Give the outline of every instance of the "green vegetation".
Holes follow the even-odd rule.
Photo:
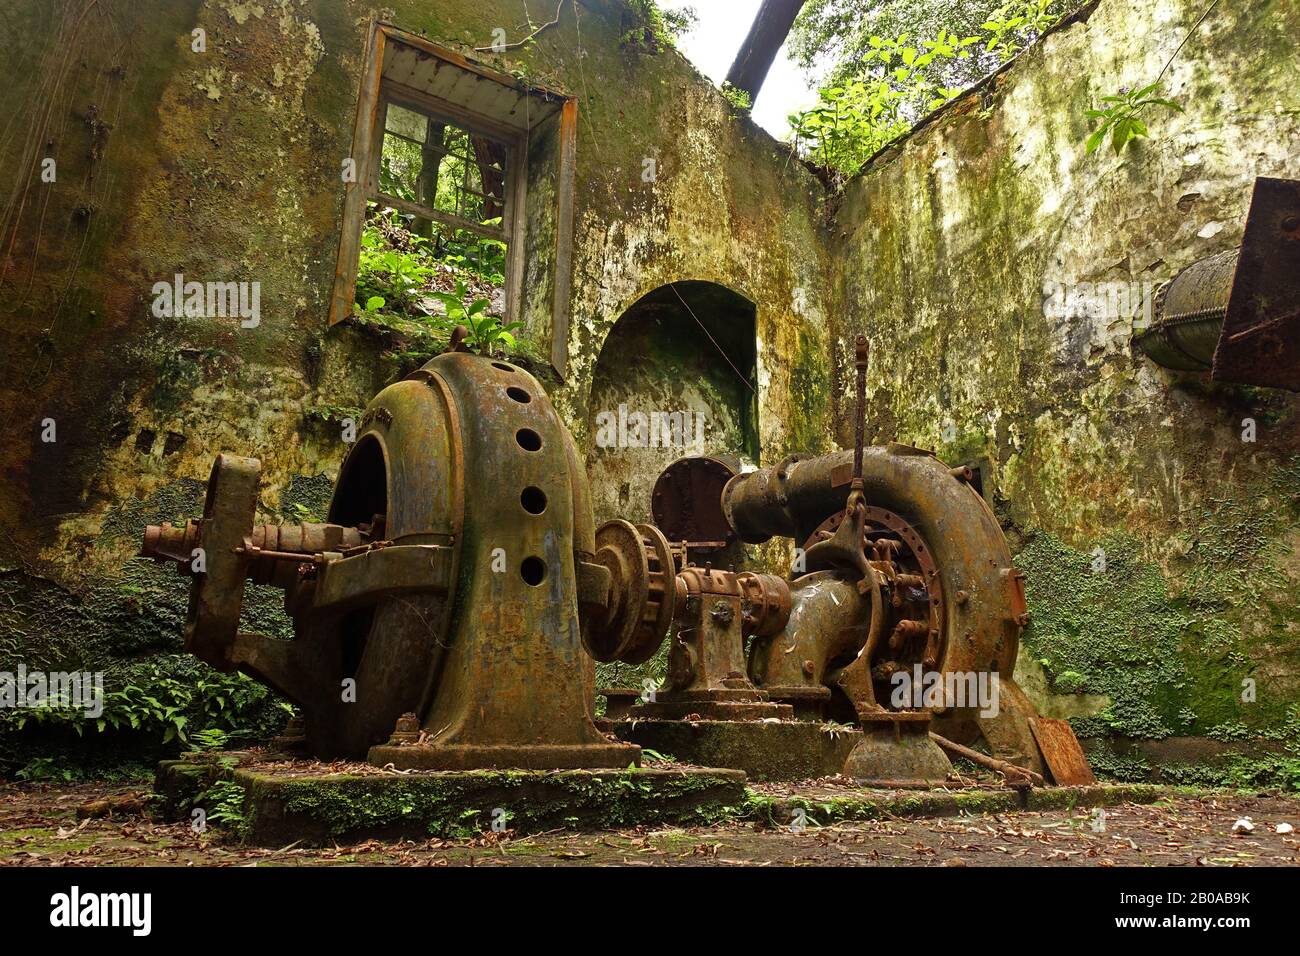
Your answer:
[[[913,44],[906,33],[896,39],[870,38],[870,48],[864,55],[863,64],[878,64],[876,71],[865,70],[859,77],[819,90],[820,102],[809,110],[790,116],[791,136],[797,150],[817,164],[847,174],[855,172],[868,157],[910,129],[915,115],[939,107],[960,93],[960,88],[938,86],[930,68],[939,59],[967,59],[979,37],[961,38],[942,30],[935,39]]]
[[[470,331],[469,345],[486,354],[517,349],[515,332],[523,323],[507,323],[491,312],[493,295],[504,285],[505,243],[460,230],[445,239],[417,235],[408,223],[391,210],[375,210],[363,231],[353,321],[394,336],[399,357],[426,358],[445,349],[455,326],[464,324]]]
[[[246,793],[243,786],[230,780],[218,779],[198,798],[197,804],[205,809],[207,822],[227,827],[238,833],[246,823],[244,808]]]
[[[1015,0],[994,10],[980,28],[989,32],[985,50],[996,55],[1004,63],[1015,56],[1026,44],[1044,33],[1060,18],[1062,5],[1054,0]]]
[[[102,715],[90,718],[84,710],[65,708],[17,708],[0,711],[0,770],[10,770],[21,779],[75,780],[82,775],[95,776],[124,764],[127,756],[137,758],[176,752],[183,743],[213,749],[264,738],[278,730],[293,709],[265,687],[238,673],[223,674],[186,655],[165,655],[143,663],[114,668],[106,673]]]
[[[1129,141],[1149,135],[1149,129],[1140,116],[1148,107],[1157,106],[1183,113],[1183,108],[1176,103],[1153,95],[1162,82],[1158,81],[1138,90],[1122,90],[1117,94],[1105,96],[1102,100],[1104,106],[1086,111],[1088,117],[1099,122],[1087,141],[1086,148],[1089,153],[1095,151],[1109,134],[1112,148],[1117,155]]]
[[[1212,498],[1186,518],[1187,529],[1173,547],[1176,556],[1164,567],[1147,558],[1142,541],[1126,533],[1113,533],[1089,547],[1073,548],[1049,534],[1036,533],[1017,554],[1016,563],[1027,575],[1027,591],[1033,618],[1024,641],[1043,665],[1057,692],[1105,694],[1112,704],[1101,716],[1072,718],[1079,736],[1151,738],[1191,735],[1227,740],[1254,738],[1300,742],[1300,716],[1290,683],[1266,678],[1260,667],[1261,650],[1297,628],[1286,565],[1290,550],[1287,536],[1296,508],[1295,490],[1300,460],[1294,460],[1267,478],[1252,483],[1232,498]],[[1105,560],[1097,564],[1098,548]]]
[[[629,0],[629,5],[636,21],[624,31],[620,39],[620,46],[653,54],[675,48],[675,40],[693,27],[699,18],[693,8],[687,7],[677,10],[661,10],[653,0]]]
[[[747,91],[737,88],[728,82],[724,82],[721,87],[721,93],[734,110],[743,113],[749,113],[752,109],[753,104],[751,96]]]
[[[1109,134],[1113,151],[1118,155],[1127,143],[1149,135],[1149,128],[1141,115],[1151,107],[1159,107],[1181,113],[1184,109],[1176,103],[1155,94],[1161,88],[1167,71],[1196,30],[1219,4],[1221,0],[1213,0],[1186,35],[1164,66],[1155,81],[1137,90],[1121,89],[1118,93],[1104,96],[1099,106],[1086,111],[1086,115],[1097,124],[1086,142],[1087,153],[1095,151]]]
[[[937,64],[939,85],[966,87],[978,81],[1062,17],[1074,12],[1083,0],[1020,0],[993,8],[994,0],[878,0],[869,4],[853,0],[808,0],[794,25],[790,39],[790,51],[798,63],[809,72],[822,71],[831,84],[853,77],[870,46],[871,37],[935,36],[944,31],[964,37],[985,34],[986,45],[970,58]],[[987,43],[997,40],[990,49]]]
[[[1053,25],[1073,4],[1052,0],[1019,0],[998,7],[971,27],[967,4],[953,11],[952,22],[933,25],[933,32],[918,34],[909,29],[893,36],[861,32],[865,24],[896,22],[860,12],[855,14],[832,0],[825,0],[808,8],[796,24],[797,50],[808,65],[816,53],[831,48],[842,58],[830,72],[831,81],[820,89],[818,104],[790,117],[791,139],[797,151],[811,162],[846,176],[855,173],[869,157],[906,133],[923,116],[957,97],[967,85],[993,71]],[[855,25],[848,37],[829,35],[829,23],[846,29],[851,21]],[[930,27],[929,15],[898,19]],[[901,14],[900,5],[884,5]]]

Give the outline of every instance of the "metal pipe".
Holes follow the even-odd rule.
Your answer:
[[[1134,336],[1133,345],[1143,354],[1165,368],[1182,371],[1205,371],[1212,368],[1215,351],[1221,334],[1240,251],[1230,250],[1194,263],[1180,272],[1169,286],[1152,325]]]

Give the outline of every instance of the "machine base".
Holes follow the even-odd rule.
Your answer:
[[[377,767],[392,767],[398,770],[430,770],[523,769],[540,770],[610,768],[622,769],[640,763],[640,748],[631,744],[607,743],[570,745],[477,745],[387,744],[373,746],[368,753],[367,762]]]
[[[863,735],[857,729],[838,725],[832,726],[803,721],[633,720],[614,721],[614,731],[618,737],[686,763],[743,770],[753,780],[802,780],[839,775],[849,754]]]
[[[863,721],[863,735],[846,760],[843,770],[845,776],[866,787],[931,786],[944,783],[953,767],[942,750],[929,736],[931,714],[923,712],[887,712]]]
[[[794,710],[790,705],[772,702],[765,693],[751,687],[744,689],[719,688],[695,691],[660,691],[654,700],[635,704],[626,711],[626,719],[739,721],[790,720],[794,718]]]
[[[516,834],[554,829],[614,829],[650,824],[702,825],[725,816],[746,801],[745,775],[737,770],[705,768],[535,771],[521,770],[431,771],[394,774],[356,763],[356,772],[321,773],[308,764],[271,759],[264,754],[215,754],[162,762],[155,783],[166,819],[189,821],[194,808],[203,808],[206,790],[217,780],[226,779],[244,789],[242,841],[257,845],[282,847],[296,842],[315,846],[375,839],[387,840],[473,837],[492,830],[497,821]],[[238,766],[225,766],[220,758],[238,757]]]

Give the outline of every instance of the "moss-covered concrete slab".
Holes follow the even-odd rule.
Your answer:
[[[1071,811],[1118,806],[1122,804],[1148,804],[1180,795],[1189,795],[1198,792],[1188,788],[1173,788],[1144,784],[1044,788],[1025,791],[988,787],[899,791],[841,789],[829,793],[814,787],[786,790],[771,788],[751,796],[750,804],[758,822],[775,826],[789,825],[797,816],[807,826],[822,826],[840,822],[1005,813],[1020,811]]]
[[[744,771],[753,780],[806,780],[841,774],[851,749],[863,738],[860,730],[842,725],[794,721],[627,720],[615,722],[614,731],[620,738],[674,759],[704,766],[727,767]]]
[[[342,773],[305,772],[298,764],[256,760],[242,766],[216,760],[200,762],[168,761],[160,766],[156,790],[165,796],[162,813],[172,818],[188,817],[197,806],[211,819],[217,811],[245,842],[269,846],[383,839],[463,838],[498,829],[524,833],[560,828],[595,830],[654,824],[704,825],[742,812],[747,799],[745,774],[735,770],[700,768],[536,771],[514,770],[440,771],[394,773],[371,768]]]

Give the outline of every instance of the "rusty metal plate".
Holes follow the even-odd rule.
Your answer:
[[[730,463],[716,457],[698,456],[681,458],[669,465],[657,480],[652,493],[651,509],[655,525],[672,541],[685,541],[695,550],[715,550],[725,547],[735,540],[735,534],[724,514],[721,502],[723,488],[737,473]]]
[[[1067,720],[1038,717],[1029,719],[1030,726],[1048,769],[1056,784],[1060,786],[1075,786],[1096,784],[1096,779],[1088,763],[1076,736]]]
[[[1260,177],[1256,181],[1231,295],[1214,359],[1212,376],[1215,380],[1300,391],[1300,181]]]

